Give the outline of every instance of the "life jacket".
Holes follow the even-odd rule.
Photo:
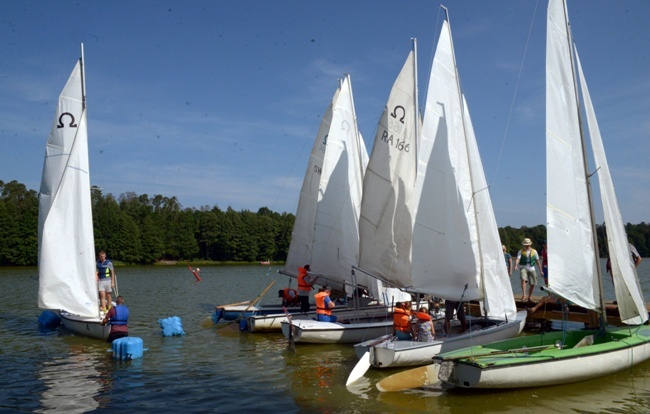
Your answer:
[[[111,272],[109,267],[108,267],[111,262],[110,260],[106,259],[103,263],[99,260],[96,265],[99,278],[102,279],[110,278],[111,276]]]
[[[304,279],[308,274],[307,275],[307,270],[303,267],[299,267],[298,270],[298,290],[306,291],[310,291],[312,290],[312,286],[305,281]]]
[[[129,312],[128,308],[124,305],[117,305],[114,307],[115,311],[115,316],[112,318],[110,320],[111,325],[127,325],[128,318],[129,316]]]
[[[432,320],[431,316],[429,314],[422,312],[416,312],[416,316],[419,320],[428,321]]]
[[[295,289],[289,288],[284,288],[283,291],[283,300],[290,302],[295,301],[297,297],[297,293]]]
[[[409,321],[410,312],[401,308],[395,308],[393,314],[394,328],[401,331],[406,332],[410,332],[410,319]]]
[[[332,312],[330,308],[326,306],[325,299],[325,298],[330,296],[327,292],[319,292],[321,293],[317,293],[314,297],[316,302],[316,313],[319,314],[328,315],[328,316],[332,314]]]
[[[519,264],[521,265],[534,267],[536,263],[536,260],[537,254],[536,250],[531,248],[530,253],[530,255],[526,256],[526,251],[525,249],[521,249],[520,260]]]

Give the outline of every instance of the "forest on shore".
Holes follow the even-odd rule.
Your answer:
[[[91,187],[91,193],[96,253],[104,249],[110,259],[129,264],[152,264],[163,261],[253,262],[268,260],[279,262],[286,260],[295,216],[290,213],[276,213],[263,206],[256,213],[246,210],[236,211],[229,207],[224,211],[217,207],[183,208],[176,197],[139,195],[131,192],[124,193],[116,198],[111,193],[104,195],[98,187]],[[0,266],[37,266],[38,244],[38,193],[16,181],[6,182],[0,181]],[[515,254],[526,236],[533,241],[533,247],[540,250],[546,237],[546,228],[543,224],[532,227],[515,228],[508,226],[499,229],[500,239],[510,253]],[[643,223],[637,224],[626,224],[626,230],[630,241],[637,249],[642,257],[650,257],[650,224]],[[606,257],[605,226],[599,225],[597,229],[601,257]]]

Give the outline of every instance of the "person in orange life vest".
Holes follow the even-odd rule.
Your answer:
[[[301,308],[300,311],[304,313],[308,312],[310,307],[309,302],[309,294],[312,289],[314,284],[318,278],[318,275],[312,279],[312,276],[309,274],[311,265],[307,264],[303,267],[298,267],[298,296]]]
[[[298,295],[296,290],[291,288],[285,288],[278,291],[278,297],[282,298],[282,306],[285,307],[293,306],[297,306],[298,302]]]
[[[336,322],[337,317],[333,315],[331,309],[335,308],[335,303],[330,299],[331,287],[327,285],[323,290],[315,295],[316,305],[317,320],[324,322]]]
[[[127,326],[129,314],[129,310],[124,304],[124,300],[122,296],[118,296],[116,299],[116,306],[110,308],[103,320],[102,319],[101,325],[106,325],[110,319],[111,329],[107,342],[111,343],[116,339],[128,336],[128,326]]]
[[[398,303],[395,307],[393,311],[393,317],[395,334],[398,340],[412,340],[412,331],[410,313],[410,302],[405,302],[403,303]]]

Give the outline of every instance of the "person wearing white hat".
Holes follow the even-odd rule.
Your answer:
[[[535,264],[539,269],[541,275],[543,275],[540,258],[536,250],[531,247],[532,243],[529,238],[525,238],[522,243],[523,248],[519,250],[515,263],[515,269],[520,268],[520,274],[522,290],[522,301],[526,302],[530,300],[535,286],[537,283],[537,276],[535,268]],[[526,288],[527,284],[529,285],[528,292]]]

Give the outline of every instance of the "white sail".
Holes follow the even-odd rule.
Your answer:
[[[322,275],[318,283],[338,283],[351,285],[351,267],[359,261],[359,216],[364,172],[368,161],[367,151],[357,127],[350,78],[346,75],[333,99],[331,108],[325,115],[313,150],[300,199],[296,221],[289,253],[285,268],[286,272],[291,274],[297,271],[297,267],[310,263],[312,272]],[[359,274],[358,283],[365,286],[370,286],[370,278]]]
[[[600,308],[600,292],[597,275],[596,258],[587,186],[587,177],[580,126],[577,90],[575,84],[565,6],[563,2],[550,0],[547,25],[546,110],[547,231],[549,284],[551,288],[573,303],[588,309]]]
[[[640,325],[648,320],[648,314],[641,291],[635,267],[630,258],[629,245],[608,164],[599,128],[585,78],[583,73],[578,54],[574,47],[583,100],[596,168],[598,174],[600,191],[605,219],[609,254],[617,301],[617,305],[622,322],[633,325]]]
[[[468,107],[464,95],[463,97],[465,130],[471,178],[474,190],[473,201],[473,207],[476,213],[482,281],[484,285],[484,296],[482,310],[489,316],[494,318],[515,320],[517,312],[508,272],[504,262],[497,222],[493,209],[490,195]]]
[[[452,300],[483,299],[477,225],[472,200],[474,191],[471,182],[458,80],[449,25],[445,20],[436,50],[430,77],[419,150],[416,192],[419,196],[413,234],[412,263],[413,289]]]
[[[90,191],[87,126],[83,92],[82,62],[80,60],[75,67],[60,96],[46,150],[39,200],[39,288],[38,299],[39,307],[49,309],[62,309],[81,316],[99,316],[97,287],[95,280],[95,256]]]
[[[297,276],[298,268],[311,263],[312,257],[314,234],[314,226],[318,204],[323,162],[332,121],[333,107],[337,103],[340,91],[338,87],[324,115],[311,152],[301,190],[288,253],[284,269],[285,273]]]
[[[411,283],[411,249],[413,218],[413,199],[417,162],[417,153],[416,120],[420,118],[417,113],[416,104],[415,53],[411,51],[393,86],[378,126],[373,148],[364,179],[359,228],[360,236],[360,252],[359,267],[400,287],[408,287]]]

